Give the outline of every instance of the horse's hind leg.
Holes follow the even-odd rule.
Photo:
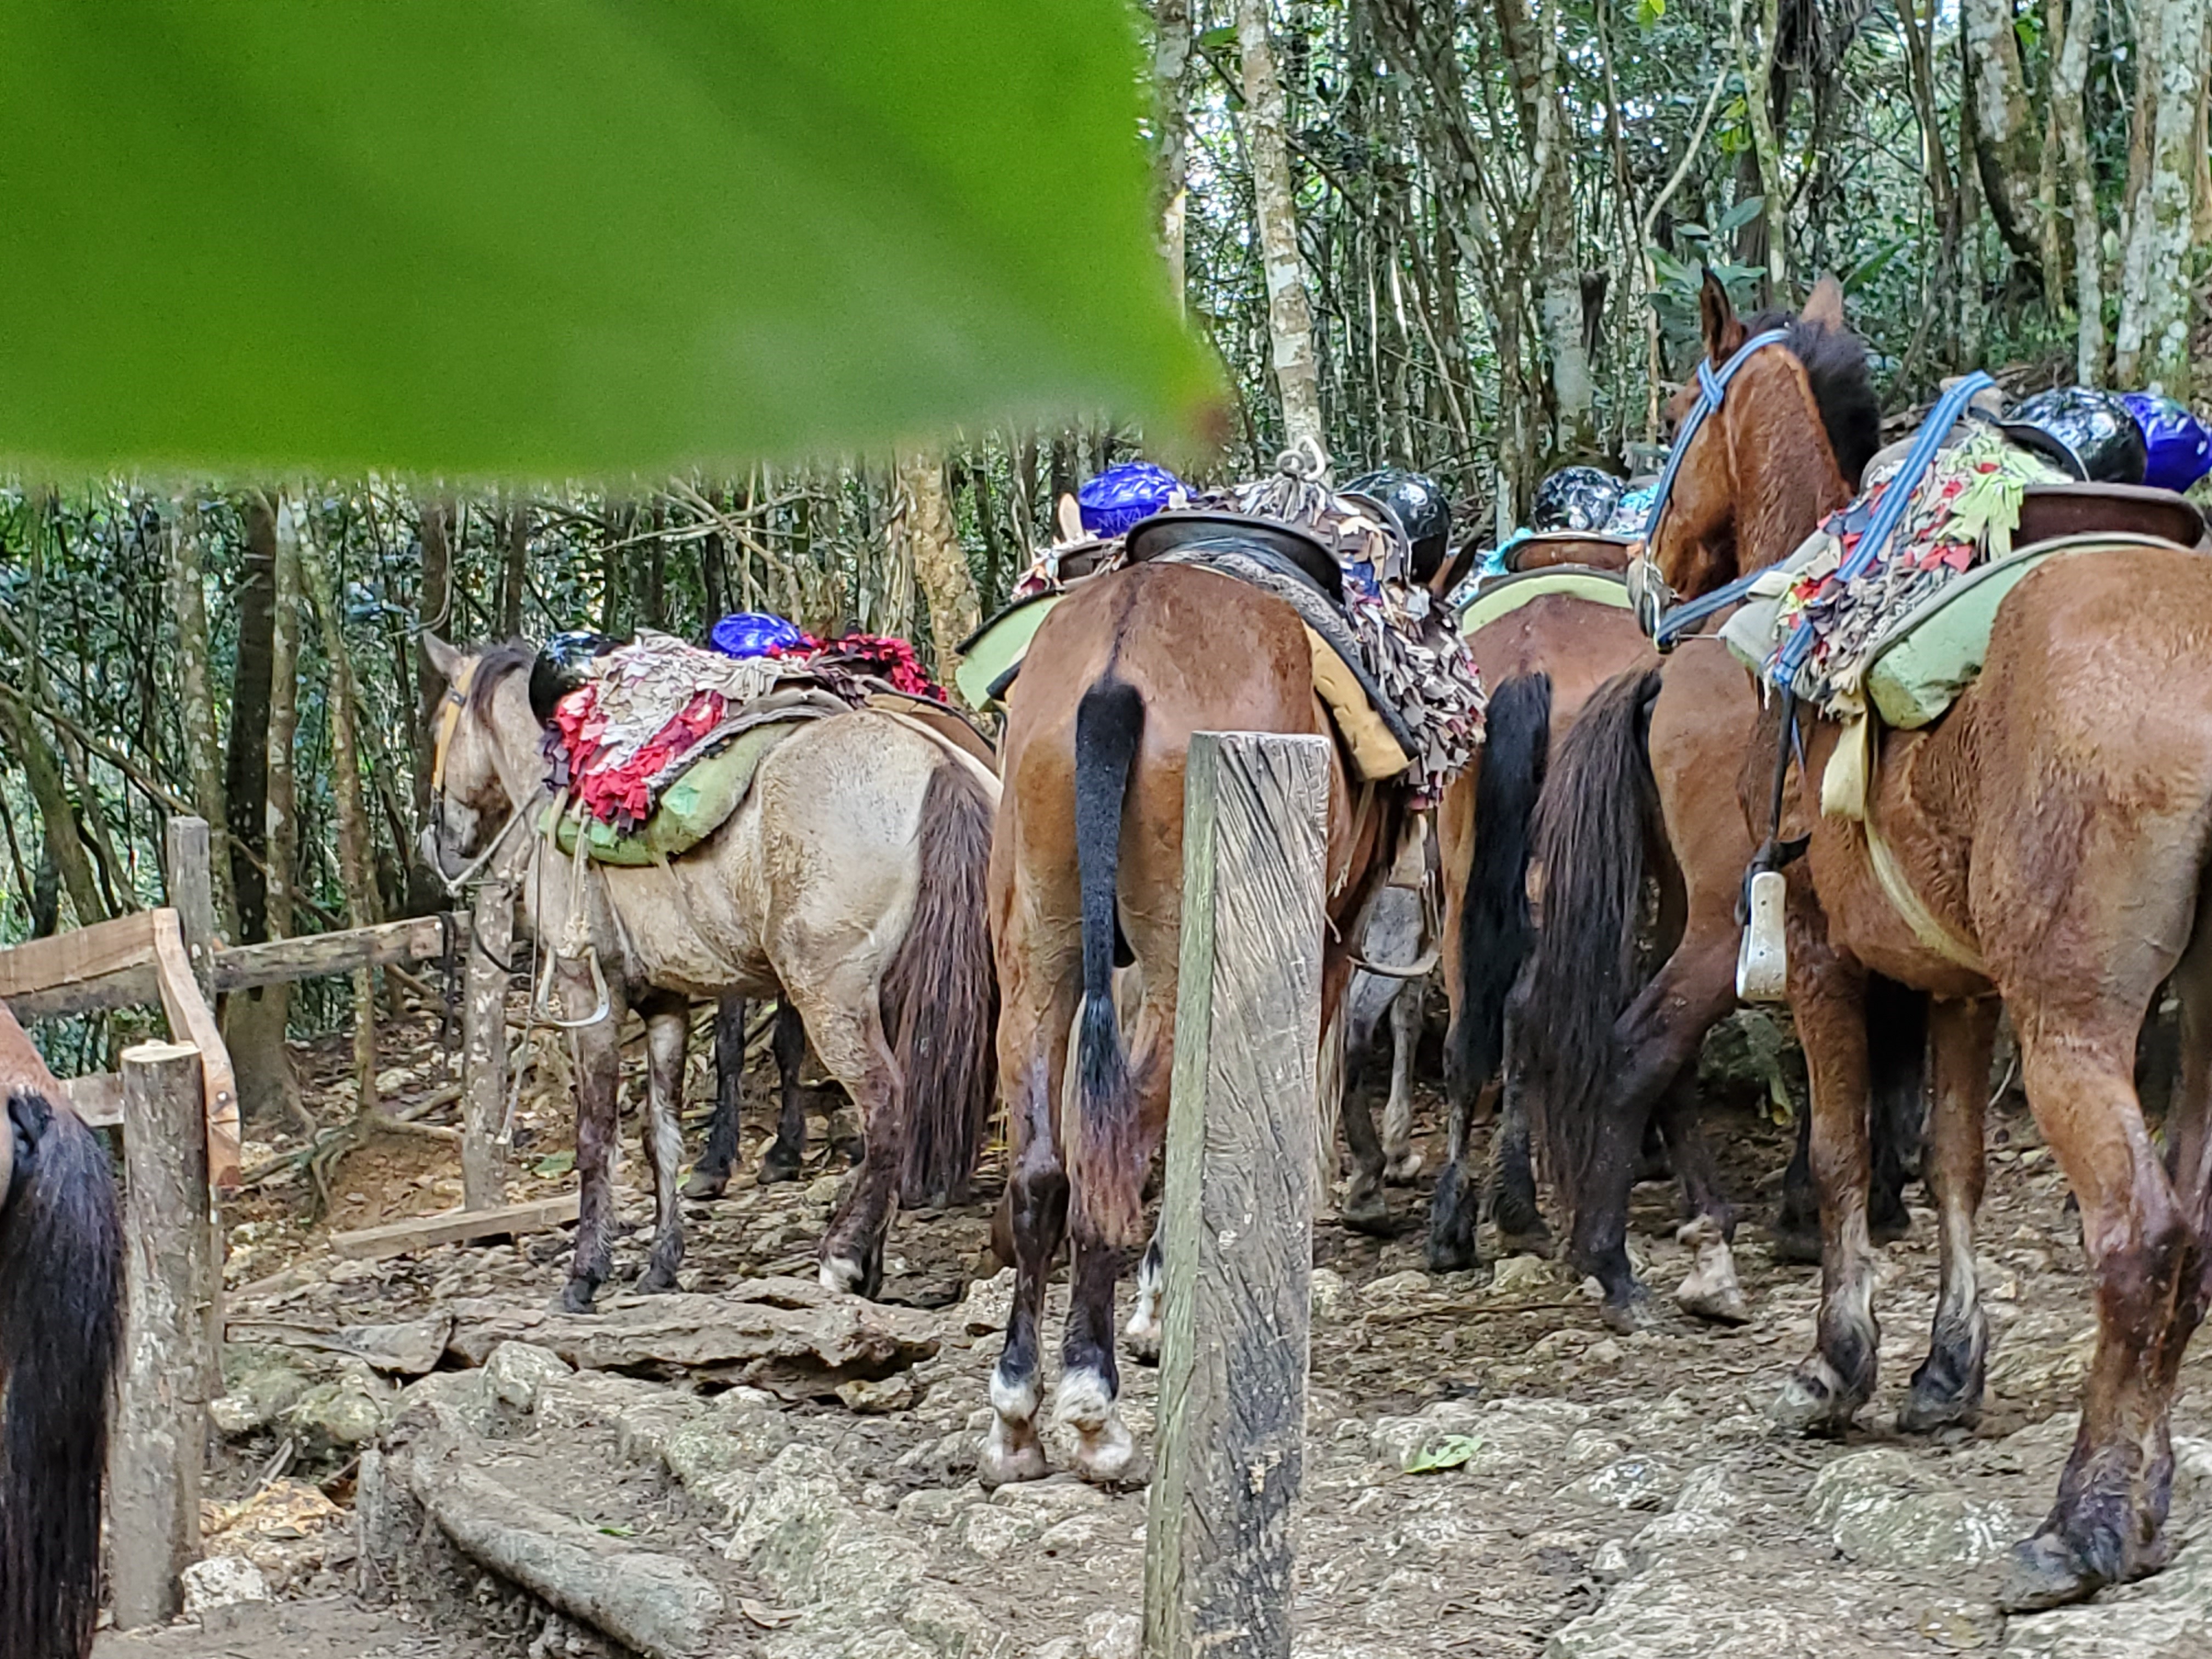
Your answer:
[[[787,995],[778,1005],[771,1047],[779,1075],[779,1111],[775,1137],[764,1156],[756,1180],[760,1186],[796,1181],[803,1169],[805,1145],[805,1099],[801,1080],[808,1047],[805,1026],[794,1003]]]
[[[1553,1248],[1552,1234],[1538,1202],[1533,1158],[1533,1125],[1525,1093],[1525,1069],[1519,1061],[1519,1030],[1522,1012],[1518,994],[1510,1000],[1504,1019],[1504,1063],[1498,1114],[1491,1141],[1486,1182],[1490,1212],[1498,1227],[1501,1253],[1549,1255]]]
[[[678,1187],[683,1154],[681,1115],[683,1076],[690,1024],[690,1000],[678,994],[657,991],[639,1004],[647,1034],[648,1084],[645,1147],[654,1187],[655,1231],[647,1270],[639,1281],[639,1290],[650,1293],[673,1291],[684,1250]]]
[[[743,994],[730,993],[719,1000],[714,1031],[717,1087],[704,1152],[682,1189],[683,1198],[697,1200],[723,1196],[735,1164],[740,1132],[747,1002]]]
[[[1973,1226],[1983,1194],[1985,1167],[1983,1119],[1999,1006],[1995,998],[1936,1003],[1930,1015],[1936,1097],[1927,1158],[1929,1183],[1940,1214],[1941,1284],[1929,1355],[1916,1371],[1897,1426],[1907,1433],[1927,1432],[1947,1425],[1972,1426],[1981,1414],[1988,1343],[1988,1320],[1978,1302]]]
[[[1676,1237],[1696,1252],[1692,1269],[1676,1291],[1677,1304],[1692,1316],[1725,1324],[1741,1324],[1751,1318],[1730,1250],[1735,1215],[1723,1190],[1711,1149],[1699,1121],[1693,1068],[1685,1067],[1663,1095],[1656,1118],[1672,1165],[1683,1182],[1688,1214]]]
[[[1377,1135],[1370,1101],[1354,1077],[1347,1076],[1343,1088],[1341,1111],[1344,1132],[1352,1156],[1352,1172],[1339,1208],[1339,1218],[1347,1230],[1367,1234],[1388,1234],[1390,1224],[1389,1211],[1383,1190],[1386,1158],[1382,1143]]]
[[[1160,1312],[1164,1273],[1163,1235],[1165,1219],[1164,1214],[1158,1221],[1138,1267],[1135,1295],[1131,1313],[1122,1332],[1133,1358],[1145,1364],[1156,1364],[1159,1359],[1162,1335]]]
[[[862,1115],[866,1148],[860,1169],[826,1231],[819,1249],[819,1274],[825,1288],[872,1297],[880,1290],[884,1245],[897,1194],[897,1178],[905,1146],[902,1088],[880,1018],[872,974],[864,978],[856,962],[830,981],[793,994],[815,1048],[832,1073],[847,1085]]]
[[[1424,981],[1403,983],[1390,1008],[1393,1050],[1391,1085],[1381,1132],[1386,1179],[1393,1184],[1410,1184],[1420,1173],[1423,1161],[1420,1152],[1413,1144],[1413,1073],[1423,1023]]]
[[[607,988],[608,1006],[604,1018],[571,1030],[577,1104],[576,1160],[580,1187],[579,1215],[569,1276],[561,1297],[563,1309],[573,1313],[590,1312],[599,1288],[611,1271],[612,1243],[618,1219],[614,1191],[613,1160],[619,1133],[618,1097],[621,1066],[619,1034],[626,1007],[622,991],[611,984]],[[559,990],[568,1018],[581,1019],[593,1011],[594,995],[589,975],[580,968],[565,962],[559,969]]]

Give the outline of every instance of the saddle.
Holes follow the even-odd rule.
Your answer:
[[[1518,572],[1486,581],[1460,613],[1459,624],[1462,635],[1468,635],[1538,599],[1559,595],[1626,609],[1634,608],[1625,575],[1606,568],[1563,564]]]
[[[1636,538],[1575,531],[1535,532],[1521,537],[1506,552],[1506,570],[1517,574],[1563,566],[1625,573]]]

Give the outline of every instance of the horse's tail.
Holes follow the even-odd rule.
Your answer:
[[[1548,674],[1510,678],[1498,687],[1488,705],[1485,743],[1475,786],[1473,864],[1462,903],[1459,921],[1456,1016],[1446,1039],[1446,1089],[1455,1106],[1468,1103],[1497,1071],[1502,1057],[1505,1000],[1529,949],[1531,931],[1527,892],[1531,822],[1548,763],[1552,688]]]
[[[885,1029],[900,1072],[905,1145],[901,1175],[902,1203],[912,1207],[965,1202],[995,1099],[999,990],[988,924],[986,887],[994,809],[984,786],[964,763],[947,759],[933,775],[923,796],[919,835],[920,880],[912,919],[884,976]]]
[[[1919,1164],[1926,1109],[1929,1007],[1928,994],[1879,975],[1869,974],[1865,989],[1866,1025],[1869,1041],[1873,1218],[1876,1225],[1902,1224],[1905,1212],[1902,1194],[1911,1173]]]
[[[1109,676],[1091,686],[1079,701],[1076,723],[1076,852],[1080,887],[1083,989],[1077,1038],[1076,1112],[1071,1142],[1073,1212],[1079,1236],[1124,1245],[1139,1243],[1145,1170],[1137,1130],[1137,1111],[1112,990],[1117,915],[1119,845],[1124,803],[1144,725],[1144,702],[1136,688]]]
[[[7,1098],[4,1129],[15,1138],[13,1174],[0,1211],[0,1652],[10,1659],[82,1659],[90,1649],[100,1590],[100,1543],[111,1400],[120,1341],[123,1243],[115,1178],[105,1148],[93,1131],[37,1091],[18,1088]]]
[[[1561,742],[1535,812],[1534,855],[1541,869],[1540,921],[1516,1006],[1528,1012],[1516,1024],[1532,1124],[1553,1181],[1571,1209],[1594,1173],[1598,1108],[1614,1064],[1613,1024],[1636,991],[1637,940],[1650,848],[1663,833],[1647,744],[1650,708],[1661,685],[1660,672],[1652,668],[1630,671],[1601,685]]]

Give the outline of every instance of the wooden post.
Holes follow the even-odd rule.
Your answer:
[[[125,1629],[165,1622],[181,1607],[179,1573],[200,1556],[200,1491],[210,1383],[217,1373],[219,1261],[210,1225],[201,1055],[189,1044],[149,1042],[126,1049],[120,1058],[126,1127],[123,1139],[126,1180],[125,1351],[112,1468],[109,1529],[114,1620]]]
[[[1317,1073],[1328,769],[1328,740],[1316,737],[1197,733],[1187,767],[1179,997],[1164,1204],[1165,1279],[1156,1472],[1150,1489],[1144,1648],[1147,1659],[1285,1659],[1291,1652],[1294,1513],[1301,1477],[1309,1337],[1312,1218],[1316,1196]]]
[[[477,890],[466,959],[466,1000],[464,1011],[462,1163],[464,1206],[471,1211],[492,1209],[505,1204],[504,1152],[498,1140],[504,1111],[507,1070],[505,1006],[512,942],[514,886],[507,878],[497,876],[484,881]]]
[[[210,858],[210,826],[204,818],[179,815],[167,820],[165,835],[165,876],[170,908],[175,908],[193,975],[199,986],[203,1000],[212,1010],[216,994],[214,964],[216,930],[216,909]]]

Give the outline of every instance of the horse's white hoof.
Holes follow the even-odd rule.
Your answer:
[[[1114,1419],[1114,1395],[1100,1372],[1086,1368],[1066,1372],[1055,1394],[1054,1409],[1056,1420],[1087,1437]]]
[[[1158,1317],[1146,1318],[1133,1316],[1124,1328],[1125,1345],[1132,1358],[1146,1365],[1158,1364],[1161,1354],[1163,1327]]]
[[[1121,1480],[1133,1461],[1135,1451],[1134,1439],[1116,1415],[1109,1415],[1103,1427],[1095,1432],[1079,1436],[1074,1455],[1075,1471],[1085,1480],[1100,1484],[1112,1484]]]
[[[819,1282],[827,1291],[839,1295],[853,1293],[862,1279],[862,1270],[859,1263],[839,1256],[823,1259],[818,1267]]]
[[[978,1450],[978,1478],[988,1488],[1044,1479],[1049,1471],[1041,1442],[1030,1425],[1013,1425],[1003,1418],[995,1419]]]
[[[1717,1223],[1709,1217],[1698,1217],[1678,1230],[1677,1239],[1696,1249],[1696,1265],[1675,1293],[1678,1305],[1692,1316],[1719,1323],[1735,1325],[1748,1322],[1752,1315],[1736,1276],[1732,1254]]]
[[[1393,1185],[1408,1185],[1413,1183],[1422,1173],[1425,1164],[1423,1155],[1416,1149],[1396,1156],[1386,1163],[1386,1180]]]

